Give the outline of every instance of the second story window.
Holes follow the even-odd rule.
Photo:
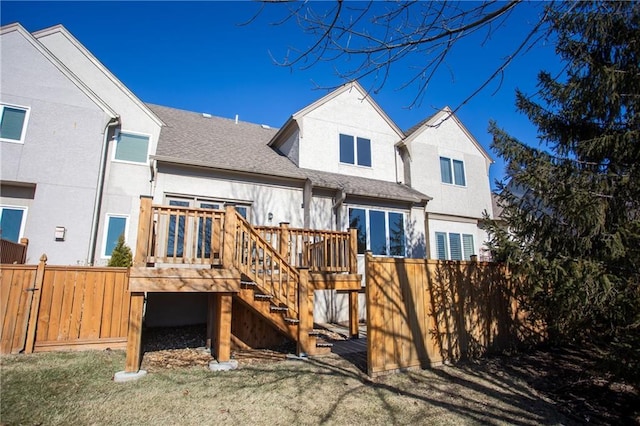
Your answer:
[[[340,134],[340,162],[343,163],[371,167],[372,162],[371,159],[371,143],[370,139],[355,137],[350,135]]]
[[[457,160],[453,160],[449,158],[445,157],[440,157],[441,179],[442,183],[454,184],[460,186],[466,186],[465,174],[464,169],[464,165],[463,161]]]
[[[148,160],[149,136],[143,135],[120,132],[120,133],[116,141],[116,145],[114,157],[115,160],[137,163],[142,163],[146,164]]]
[[[5,105],[0,104],[0,140],[4,141],[21,143],[24,142],[24,138],[29,110],[28,108]]]

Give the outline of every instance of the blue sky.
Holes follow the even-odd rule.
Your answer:
[[[334,70],[345,64],[322,62],[309,69],[291,69],[274,64],[272,57],[283,60],[289,47],[303,49],[313,42],[295,24],[273,25],[282,15],[282,5],[270,5],[250,24],[241,26],[253,16],[260,5],[250,2],[25,2],[1,1],[0,6],[1,25],[19,21],[30,32],[61,23],[143,101],[231,118],[238,114],[241,120],[279,127],[293,113],[323,96],[327,91],[318,87],[333,87],[343,83]],[[402,129],[407,129],[445,105],[455,108],[482,83],[534,23],[541,10],[542,3],[526,3],[514,12],[504,26],[487,41],[482,34],[460,45],[431,83],[420,105],[408,108],[415,95],[415,88],[399,89],[410,74],[409,65],[401,64],[394,68],[387,83],[373,98]],[[527,93],[535,92],[536,76],[541,69],[557,71],[559,66],[551,44],[540,42],[508,67],[500,84],[494,82],[457,111],[457,115],[487,151],[492,140],[487,131],[489,120],[494,120],[511,134],[530,144],[536,144],[536,131],[526,118],[515,111],[514,103],[516,87]],[[503,176],[503,163],[490,151],[496,161],[490,175],[492,183]],[[365,79],[361,83],[366,89],[373,81]]]

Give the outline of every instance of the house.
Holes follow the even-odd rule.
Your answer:
[[[135,249],[141,195],[153,197],[153,204],[180,209],[221,209],[230,205],[256,229],[284,225],[288,229],[357,230],[357,261],[360,274],[364,269],[364,252],[370,250],[374,255],[462,260],[480,252],[487,237],[479,225],[484,210],[492,212],[488,172],[492,159],[448,107],[404,133],[357,82],[349,82],[290,116],[280,129],[141,102],[61,25],[30,34],[18,24],[2,27],[3,66],[0,99],[9,121],[17,114],[25,117],[19,138],[14,130],[2,143],[2,221],[16,237],[29,236],[31,261],[46,251],[51,263],[105,264],[118,236],[124,232],[128,244]],[[207,300],[199,295],[149,294],[148,324],[162,325],[171,310],[185,322],[196,322],[206,316]],[[314,313],[316,321],[341,321],[348,317],[349,298],[333,289],[316,290]],[[166,254],[184,256],[187,219],[169,215]],[[54,75],[67,90],[62,98],[50,85]],[[53,233],[57,226],[65,229],[64,239],[55,242]],[[82,136],[77,130],[79,122],[93,124]],[[17,230],[17,210],[22,209],[21,224]],[[31,60],[5,60],[24,56],[27,51]],[[204,231],[204,219],[192,223]]]
[[[14,240],[23,236],[31,237],[27,262],[35,263],[42,253],[46,253],[51,264],[105,264],[120,234],[125,233],[130,244],[134,243],[140,194],[151,194],[149,155],[155,151],[162,122],[62,26],[58,25],[31,34],[17,23],[1,28],[0,45],[2,49],[0,100],[2,107],[2,135],[0,139],[2,154],[1,182],[2,237]]]

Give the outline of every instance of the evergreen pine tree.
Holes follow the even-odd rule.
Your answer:
[[[124,235],[122,233],[119,237],[117,245],[114,248],[112,252],[111,257],[108,263],[108,266],[113,267],[128,267],[132,266],[132,251],[125,243]]]
[[[522,143],[492,124],[493,147],[506,162],[508,182],[498,185],[507,228],[502,230],[495,221],[489,226],[494,254],[527,277],[525,290],[529,295],[533,311],[546,321],[550,336],[555,339],[597,338],[613,345],[626,367],[640,375],[640,118],[640,5],[636,2],[568,2],[550,4],[552,36],[556,37],[556,51],[566,64],[564,75],[556,80],[546,71],[539,74],[539,92],[536,98],[517,92],[517,108],[537,126],[540,143],[537,148]]]

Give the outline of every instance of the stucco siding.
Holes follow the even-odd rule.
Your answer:
[[[480,219],[484,210],[491,212],[491,198],[487,160],[451,118],[442,123],[440,127],[427,129],[411,142],[411,183],[414,188],[434,198],[427,205],[427,212],[455,215]],[[441,182],[440,157],[463,161],[465,174],[465,187]]]
[[[147,108],[134,98],[124,86],[102,69],[102,64],[77,45],[61,31],[46,31],[42,34],[36,33],[38,40],[59,58],[76,75],[86,84],[120,116],[119,131],[149,136],[148,155],[155,154],[161,127],[157,120],[151,115]],[[102,252],[107,224],[107,214],[123,215],[129,218],[127,227],[128,232],[125,238],[130,247],[135,247],[139,201],[139,196],[151,194],[151,176],[150,165],[146,163],[130,163],[117,160],[114,155],[116,142],[113,138],[109,143],[103,200],[98,235],[97,247],[95,260],[97,264],[104,264],[107,260]]]
[[[308,113],[301,118],[300,149],[299,167],[396,182],[396,155],[397,155],[394,145],[400,138],[367,100],[363,100],[361,95],[357,90],[353,89],[344,92]],[[340,163],[339,144],[339,134],[365,138],[371,140],[371,167],[367,167]]]
[[[47,254],[50,264],[72,264],[85,263],[89,244],[92,214],[94,203],[104,128],[110,117],[46,57],[39,51],[18,31],[4,33],[0,38],[2,50],[0,96],[1,102],[30,108],[23,143],[0,142],[1,155],[0,178],[4,181],[14,181],[35,184],[33,200],[23,200],[28,206],[24,235],[30,240],[28,256],[30,262],[36,262],[42,254]],[[63,226],[66,230],[64,241],[54,241],[55,226]],[[3,199],[3,203],[11,201]]]
[[[241,202],[251,203],[251,222],[255,225],[262,225],[277,226],[281,222],[288,222],[291,227],[303,227],[303,189],[298,187],[263,183],[241,179],[240,177],[222,173],[218,174],[207,172],[203,170],[181,168],[170,166],[160,166],[154,193],[154,204],[165,204],[165,195],[169,194],[177,196],[181,195]],[[268,220],[269,212],[273,214],[272,221]]]
[[[472,221],[466,222],[442,219],[429,219],[429,238],[431,258],[437,258],[437,251],[435,237],[436,232],[448,233],[469,234],[474,236],[474,254],[480,255],[483,248],[484,248],[488,238],[487,233],[478,227],[478,224]]]

